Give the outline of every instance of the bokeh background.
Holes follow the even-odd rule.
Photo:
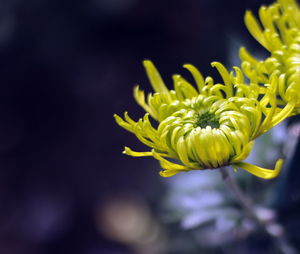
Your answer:
[[[172,179],[163,179],[158,175],[159,165],[152,159],[136,159],[122,155],[123,146],[127,145],[138,150],[145,149],[134,136],[117,126],[113,118],[114,113],[122,114],[127,109],[135,120],[144,114],[134,101],[132,94],[133,86],[138,83],[147,91],[151,89],[142,65],[142,59],[151,59],[157,66],[170,88],[172,84],[171,74],[178,73],[189,76],[182,68],[182,64],[191,63],[198,67],[205,76],[217,74],[210,66],[210,62],[217,60],[228,66],[239,63],[237,50],[242,44],[255,54],[265,56],[266,52],[250,37],[243,23],[243,16],[246,9],[257,11],[261,3],[268,4],[272,1],[204,0],[84,0],[0,0],[0,254],[169,254],[230,253],[274,253],[263,237],[248,237],[251,230],[241,223],[240,211],[229,193],[224,193],[218,172],[194,172],[189,175],[176,176]],[[275,208],[293,243],[297,245],[299,235],[299,148],[294,152],[299,132],[296,117],[262,140],[257,148],[260,152],[251,156],[254,161],[259,159],[272,168],[277,155],[289,157],[284,176],[278,180],[266,182],[240,173],[240,181],[244,189],[264,206]],[[207,206],[220,208],[213,211],[204,212]]]

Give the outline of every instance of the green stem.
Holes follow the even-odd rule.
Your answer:
[[[255,222],[258,227],[269,236],[273,239],[275,244],[281,253],[286,254],[296,254],[297,252],[289,243],[286,238],[284,232],[281,225],[274,221],[264,221],[260,219],[255,211],[255,208],[252,201],[245,195],[232,177],[228,173],[226,168],[222,167],[220,170],[224,181],[227,186],[235,195],[239,203],[244,209],[248,217]],[[275,234],[271,228],[278,228],[283,230],[277,230]]]

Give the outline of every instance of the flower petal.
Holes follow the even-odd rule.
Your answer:
[[[136,152],[132,150],[128,147],[124,147],[124,149],[123,154],[124,154],[135,157],[142,157],[149,156],[153,156],[152,152]]]
[[[151,84],[156,92],[161,93],[169,93],[169,91],[161,77],[158,71],[154,65],[150,60],[144,60],[143,63],[147,73],[149,79]]]
[[[271,179],[277,177],[282,167],[283,161],[284,160],[281,159],[277,160],[274,170],[262,168],[255,165],[244,162],[237,162],[232,165],[235,166],[245,170],[254,175],[261,178],[266,179]]]

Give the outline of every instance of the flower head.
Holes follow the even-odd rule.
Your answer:
[[[296,105],[292,114],[300,113],[300,9],[297,3],[293,0],[279,0],[268,7],[262,6],[259,11],[260,22],[256,19],[250,11],[246,12],[245,19],[246,26],[253,37],[265,48],[270,52],[270,56],[262,60],[258,60],[249,54],[245,48],[241,48],[240,52],[240,56],[243,62],[242,67],[247,77],[251,80],[256,80],[261,84],[265,84],[271,75],[275,74],[279,76],[279,83],[277,92],[278,96],[278,104],[285,105],[288,101],[295,100]]]
[[[145,60],[144,65],[155,94],[150,93],[146,100],[144,92],[140,90],[138,86],[134,88],[134,96],[139,105],[144,108],[146,112],[145,116],[137,121],[132,120],[126,111],[123,119],[115,114],[116,122],[122,127],[135,134],[140,141],[152,149],[146,152],[136,152],[125,146],[124,154],[135,156],[152,156],[159,161],[163,171],[159,172],[163,176],[171,176],[179,172],[216,168],[229,165],[242,168],[255,175],[267,179],[277,176],[283,161],[278,159],[274,170],[266,169],[242,162],[249,154],[254,143],[254,139],[274,126],[287,117],[294,108],[294,104],[290,103],[281,108],[277,107],[276,95],[279,79],[277,75],[271,75],[266,86],[262,87],[255,83],[248,84],[244,83],[244,76],[241,70],[235,66],[235,72],[229,73],[223,65],[217,62],[211,64],[218,70],[223,80],[223,84],[215,84],[211,76],[204,79],[200,72],[192,65],[184,65],[191,73],[195,80],[196,88],[179,75],[173,75],[174,89],[169,90],[151,61]],[[150,116],[159,123],[156,129],[151,122]]]

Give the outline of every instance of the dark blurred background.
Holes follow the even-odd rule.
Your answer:
[[[161,199],[167,188],[165,182],[169,180],[158,176],[159,166],[153,159],[135,159],[121,154],[124,144],[139,150],[145,149],[133,136],[116,125],[113,118],[114,113],[121,115],[127,109],[135,120],[144,113],[135,103],[132,94],[133,86],[138,82],[147,92],[151,89],[142,65],[142,59],[152,59],[170,87],[172,74],[178,72],[186,74],[181,65],[188,62],[198,67],[204,75],[215,75],[209,63],[216,60],[230,66],[238,56],[238,47],[244,45],[257,52],[263,51],[247,32],[243,23],[243,16],[246,9],[257,10],[262,3],[269,5],[270,1],[176,0],[72,0],[0,0],[0,254],[67,254],[140,254],[171,253],[166,245],[172,244],[172,229],[163,224],[159,211]],[[200,253],[179,249],[178,253]]]

